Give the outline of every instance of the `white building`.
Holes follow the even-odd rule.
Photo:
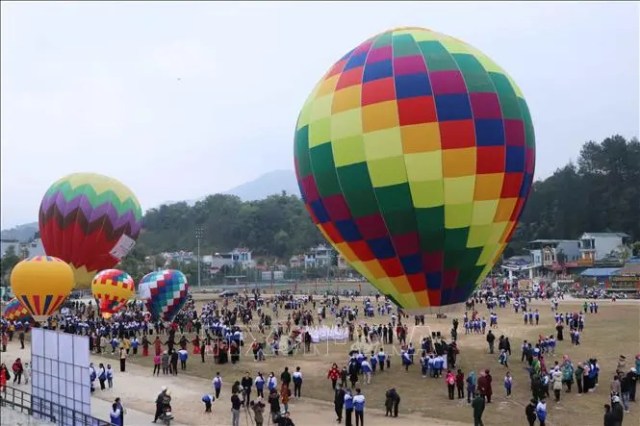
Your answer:
[[[237,248],[227,253],[216,253],[212,255],[203,256],[201,261],[209,266],[211,273],[217,273],[222,267],[226,266],[230,267],[239,266],[243,269],[253,268],[255,267],[255,263],[252,258],[252,252],[245,248]]]
[[[617,257],[628,248],[630,236],[624,233],[618,232],[599,233],[587,232],[580,237],[580,246],[581,260],[585,261],[596,262],[604,260],[608,258]]]
[[[307,268],[320,267],[324,267],[331,266],[333,248],[330,247],[323,244],[317,246],[310,249],[304,256],[304,267]]]
[[[305,256],[303,255],[295,255],[290,258],[289,263],[289,267],[295,269],[299,268],[303,268],[305,265]]]
[[[41,256],[45,255],[45,251],[41,239],[37,238],[30,242],[22,243],[16,240],[0,240],[0,257],[4,257],[11,246],[15,254],[19,257],[23,258],[37,256]]]
[[[532,241],[528,243],[529,250],[532,258],[532,264],[536,271],[543,269],[557,269],[561,268],[561,263],[565,264],[575,264],[581,257],[579,240],[563,240],[541,239]]]

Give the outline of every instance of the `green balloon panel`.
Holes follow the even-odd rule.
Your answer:
[[[527,105],[521,92],[509,75],[484,54],[460,40],[429,30],[417,28],[402,28],[380,34],[362,43],[333,65],[310,94],[298,118],[294,147],[296,173],[304,202],[314,222],[332,245],[379,290],[407,310],[418,311],[464,302],[490,270],[510,239],[521,213],[533,179],[535,160],[534,130]]]

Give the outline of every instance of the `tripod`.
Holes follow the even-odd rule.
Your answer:
[[[252,416],[251,411],[247,405],[245,404],[243,404],[245,415],[246,413],[245,420],[245,424],[248,426],[250,423],[251,425],[255,424],[254,420]]]

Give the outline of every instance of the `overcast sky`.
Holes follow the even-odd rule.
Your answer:
[[[313,85],[339,57],[373,34],[396,26],[422,26],[451,35],[474,45],[507,70],[523,90],[532,114],[537,138],[537,178],[544,178],[576,156],[585,140],[600,140],[616,132],[628,138],[639,135],[639,8],[637,3],[475,3],[361,2],[212,3],[2,2],[1,43],[1,228],[36,220],[40,199],[52,181],[74,171],[95,171],[124,181],[138,196],[144,209],[168,200],[192,199],[234,187],[273,169],[292,169],[292,139],[297,114]]]

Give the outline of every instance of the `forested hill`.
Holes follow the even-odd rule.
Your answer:
[[[614,136],[599,143],[589,142],[584,145],[575,164],[570,163],[545,180],[536,182],[533,186],[519,226],[507,254],[519,252],[527,241],[539,238],[576,238],[586,231],[619,231],[628,233],[636,240],[640,240],[640,144],[636,138],[629,141],[619,136]],[[243,202],[236,196],[218,194],[210,196],[190,207],[185,203],[177,203],[148,211],[144,219],[144,231],[140,239],[140,249],[151,253],[169,250],[192,250],[196,247],[195,230],[198,223],[204,226],[203,252],[224,251],[239,246],[249,247],[258,255],[267,255],[285,259],[292,254],[299,253],[322,240],[299,198],[293,195],[284,194],[271,196],[263,200]]]
[[[583,145],[576,163],[570,163],[557,171],[547,179],[534,183],[511,246],[516,250],[524,242],[541,238],[575,239],[585,232],[598,232],[609,231],[624,232],[631,235],[633,241],[640,241],[640,142],[635,138],[629,141],[620,136],[614,136],[599,143],[589,142]]]

